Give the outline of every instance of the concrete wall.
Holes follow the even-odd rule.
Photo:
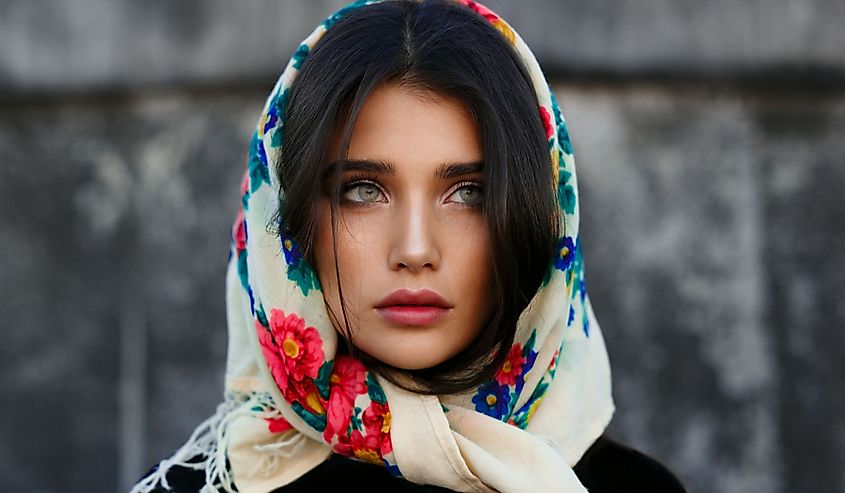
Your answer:
[[[611,355],[618,412],[609,432],[670,465],[693,491],[754,492],[845,492],[845,391],[840,381],[845,372],[845,249],[845,55],[845,4],[831,0],[590,2],[538,0],[533,2],[488,2],[526,38],[551,76],[572,131],[582,191],[584,241],[590,291]],[[277,74],[301,38],[340,2],[203,1],[9,1],[0,6],[0,318],[0,393],[0,472],[9,491],[122,491],[150,465],[174,450],[219,401],[226,346],[223,282],[230,227],[250,129]]]

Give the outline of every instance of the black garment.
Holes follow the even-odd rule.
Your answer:
[[[638,492],[661,493],[685,493],[684,488],[675,476],[665,467],[655,460],[633,449],[612,440],[602,435],[590,448],[573,469],[584,486],[592,493],[623,493]],[[397,492],[420,493],[439,493],[452,491],[440,487],[415,484],[392,476],[383,467],[350,459],[335,454],[294,482],[276,490],[272,493],[306,493],[340,491]],[[174,493],[198,492],[204,483],[204,471],[196,471],[175,466],[167,475]]]
[[[677,478],[664,466],[654,459],[631,448],[614,441],[602,435],[588,450],[573,469],[582,484],[592,493],[643,492],[676,493],[684,493],[685,489]]]

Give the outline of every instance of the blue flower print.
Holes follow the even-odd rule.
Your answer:
[[[288,279],[295,282],[306,297],[311,289],[319,290],[319,282],[315,272],[304,259],[294,239],[286,234],[282,234],[281,239],[282,249],[287,267],[287,275]]]
[[[269,131],[275,127],[279,120],[278,116],[279,110],[276,105],[271,105],[264,117],[262,129],[262,133],[265,134]]]
[[[516,395],[519,395],[522,391],[525,381],[525,376],[533,367],[536,361],[538,354],[539,353],[533,349],[536,341],[536,329],[532,331],[532,332],[528,340],[525,344],[522,352],[525,362],[519,375],[517,376],[515,385]]]
[[[510,388],[506,385],[501,385],[494,380],[482,386],[477,394],[472,398],[476,411],[480,412],[500,420],[510,412],[509,404],[511,399]]]
[[[562,271],[566,271],[572,264],[576,253],[576,248],[573,239],[570,237],[564,237],[559,239],[556,251],[555,262],[555,268]]]
[[[293,238],[288,235],[283,233],[281,236],[282,248],[286,264],[290,266],[300,262],[302,256],[296,243]]]
[[[257,132],[254,132],[250,147],[249,164],[249,179],[250,187],[249,192],[253,193],[260,188],[262,184],[270,184],[269,168],[265,151],[261,140]]]
[[[265,124],[264,128],[264,132],[272,131],[270,145],[273,149],[281,146],[284,133],[283,128],[283,121],[287,102],[289,94],[289,88],[285,88],[283,92],[277,95],[273,100],[268,111],[268,120]]]

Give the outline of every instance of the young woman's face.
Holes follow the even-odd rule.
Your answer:
[[[493,283],[489,237],[481,208],[483,152],[477,129],[466,107],[456,99],[390,84],[375,89],[366,100],[352,132],[346,169],[342,174],[336,233],[337,262],[353,343],[370,356],[401,369],[426,369],[449,359],[471,343],[485,326],[494,308]],[[314,248],[314,261],[327,303],[342,327],[343,318],[335,269],[329,193],[323,193]],[[327,187],[334,183],[336,167],[329,164],[324,182]]]

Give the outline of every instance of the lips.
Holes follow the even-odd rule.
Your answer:
[[[375,311],[383,318],[390,323],[402,326],[422,326],[432,324],[446,317],[451,310],[454,307],[435,291],[424,288],[418,290],[400,289],[391,293],[377,302],[374,306]]]
[[[380,300],[375,304],[375,308],[383,308],[393,306],[413,305],[418,306],[429,306],[443,308],[451,308],[454,306],[450,304],[436,292],[426,288],[416,290],[406,289],[396,290]]]

